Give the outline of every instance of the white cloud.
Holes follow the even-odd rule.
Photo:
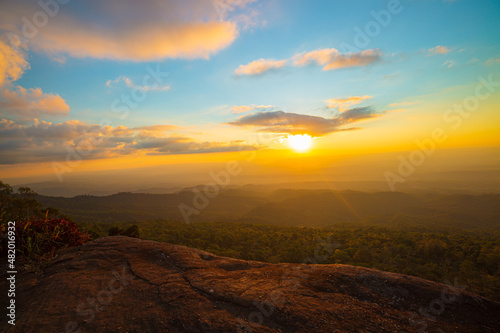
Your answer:
[[[138,89],[146,91],[166,91],[170,90],[171,87],[169,85],[163,86],[153,85],[155,86],[147,86],[135,85],[131,79],[125,76],[119,76],[119,77],[113,80],[109,80],[106,82],[106,86],[110,88],[119,88],[123,86],[133,89]]]
[[[453,67],[457,65],[457,62],[454,60],[446,60],[443,64],[443,66],[447,67],[448,69]]]
[[[343,54],[333,48],[331,49],[322,49],[296,55],[292,58],[293,64],[296,66],[303,66],[315,63],[318,65],[323,66],[323,70],[333,70],[341,68],[366,66],[380,60],[381,58],[381,53],[378,49],[365,50],[360,52]]]

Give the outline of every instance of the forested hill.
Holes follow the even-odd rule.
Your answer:
[[[415,225],[446,226],[466,228],[500,228],[500,194],[469,195],[449,194],[411,194],[395,192],[366,193],[351,191],[295,190],[284,189],[268,192],[249,191],[230,189],[222,192],[213,198],[199,201],[200,196],[191,191],[185,191],[173,194],[155,194],[121,193],[108,196],[92,196],[86,195],[69,198],[59,197],[38,196],[37,200],[45,206],[55,207],[78,222],[128,222],[157,219],[184,220],[178,205],[200,212],[189,216],[192,222],[205,221],[224,221],[302,226],[324,226],[349,223],[359,224],[392,225]],[[200,202],[208,205],[200,209]]]

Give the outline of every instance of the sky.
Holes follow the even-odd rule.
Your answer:
[[[149,0],[145,1],[119,0],[78,2],[69,0],[15,1],[0,0],[0,179],[26,180],[36,175],[63,182],[66,175],[84,172],[169,165],[169,170],[185,171],[185,165],[223,163],[254,154],[261,165],[305,163],[312,169],[330,165],[336,156],[405,152],[410,162],[414,151],[423,152],[454,148],[500,146],[500,33],[500,2],[495,0],[317,1],[281,0]],[[305,135],[312,144],[300,150],[293,145]],[[398,169],[399,159],[392,158],[394,176],[404,176]]]

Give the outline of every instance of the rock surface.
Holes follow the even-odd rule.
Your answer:
[[[0,320],[2,332],[500,332],[500,304],[455,288],[413,277],[344,265],[269,264],[219,257],[203,251],[176,245],[117,236],[98,239],[77,248],[64,250],[39,274],[18,274],[17,315],[15,326],[7,325],[5,315]],[[1,277],[2,294],[5,286],[5,277]]]

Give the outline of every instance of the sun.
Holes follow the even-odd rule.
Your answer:
[[[310,135],[304,134],[299,134],[297,135],[289,135],[287,139],[288,143],[288,144],[294,151],[302,153],[307,151],[311,148],[312,144],[312,138]]]

